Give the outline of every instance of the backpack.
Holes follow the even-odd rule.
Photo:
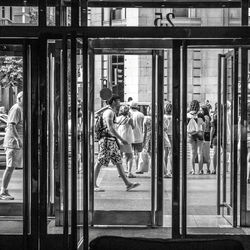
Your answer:
[[[103,136],[103,133],[104,131],[107,127],[104,126],[103,119],[103,113],[99,114],[96,118],[95,125],[95,140],[99,141]]]
[[[194,118],[192,116],[192,119],[191,117],[187,126],[187,132],[189,135],[193,135],[197,133],[198,131],[198,125]]]

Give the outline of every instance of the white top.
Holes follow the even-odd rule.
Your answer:
[[[139,111],[135,109],[131,109],[131,118],[133,119],[134,129],[133,128],[134,139],[133,143],[142,143],[143,141],[143,130],[144,114]]]
[[[117,119],[118,126],[117,131],[120,136],[130,144],[134,141],[134,137],[132,127],[129,123],[129,118],[124,116],[119,116]]]

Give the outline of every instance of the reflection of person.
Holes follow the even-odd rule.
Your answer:
[[[128,173],[127,177],[129,178],[133,178],[137,177],[132,174],[133,154],[132,148],[133,136],[133,130],[132,130],[134,127],[132,118],[129,117],[129,107],[124,105],[120,107],[119,113],[119,117],[117,118],[117,122],[118,126],[117,130],[120,136],[127,141],[127,145],[120,144],[120,149],[121,153],[125,153],[126,158],[126,162]]]
[[[23,162],[23,92],[19,92],[17,96],[17,103],[13,105],[9,112],[8,116],[6,132],[3,145],[5,149],[6,155],[6,168],[3,175],[0,199],[5,200],[13,200],[14,198],[9,193],[7,189],[9,183],[13,172],[16,167],[22,168]]]
[[[116,166],[118,171],[126,186],[128,191],[140,185],[137,183],[133,183],[129,182],[125,175],[122,164],[122,159],[120,151],[117,140],[118,140],[124,145],[128,145],[127,141],[122,138],[118,133],[115,128],[115,122],[116,118],[115,111],[119,108],[120,104],[120,96],[115,95],[110,98],[108,108],[104,111],[103,115],[103,124],[104,128],[102,131],[102,135],[99,141],[99,145],[100,149],[97,162],[95,166],[94,175],[94,192],[100,192],[105,191],[97,186],[97,179],[100,172],[101,166],[108,166],[110,161]]]

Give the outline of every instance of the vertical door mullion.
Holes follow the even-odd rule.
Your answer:
[[[155,199],[155,195],[156,191],[155,186],[155,172],[156,174],[155,167],[155,145],[152,143],[152,148],[151,167],[151,226],[154,226],[156,222]],[[155,115],[154,117],[155,111],[155,95],[156,89],[155,91],[156,86],[157,66],[157,56],[156,51],[153,51],[152,54],[152,97],[151,95],[152,101],[152,126],[152,132],[153,132],[151,136],[152,141],[153,142],[155,141],[155,137],[154,133],[155,129]]]
[[[86,64],[84,65],[88,68],[84,68],[82,69],[87,71],[89,66],[89,79],[90,84],[89,101],[89,110],[90,114],[93,114],[91,119],[90,121],[94,126],[94,115],[95,93],[95,55],[93,50],[90,50],[89,55],[89,65],[84,62],[87,60],[88,56],[87,56],[83,53],[83,62]],[[90,224],[93,225],[94,223],[93,219],[94,217],[94,169],[93,167],[95,163],[94,146],[95,143],[94,138],[94,132],[92,129],[91,134],[91,138],[92,138],[90,142],[91,143],[91,147],[85,150],[89,150],[90,155],[89,160],[89,169],[88,173],[89,177],[89,200],[90,220]],[[87,42],[84,42],[83,52],[88,53],[86,51]],[[87,125],[85,123],[88,120],[84,119],[85,128],[86,128]],[[86,76],[87,72],[84,72],[85,74]],[[84,91],[83,95],[86,94]],[[84,37],[84,39],[88,39],[86,38]],[[84,136],[84,140],[86,139]],[[88,184],[88,180],[86,180],[87,182]]]
[[[30,162],[31,194],[30,201],[31,205],[30,209],[31,225],[31,249],[38,250],[38,232],[39,228],[38,213],[39,209],[38,204],[39,204],[38,199],[38,184],[39,180],[38,173],[38,167],[32,167],[34,166],[38,166],[39,161],[38,154],[38,123],[39,113],[37,112],[39,105],[39,98],[38,81],[39,77],[38,54],[39,53],[38,48],[38,44],[36,40],[31,43],[31,65],[32,63],[31,72],[31,76],[30,93],[31,98],[30,115],[30,137],[31,135],[30,144],[30,149],[29,153],[31,158],[30,157]],[[46,55],[42,55],[45,57],[46,59]]]
[[[28,177],[29,168],[30,166],[28,158],[29,156],[28,152],[29,148],[29,138],[30,140],[29,127],[30,125],[28,120],[29,116],[28,101],[30,97],[28,91],[30,87],[30,58],[30,48],[28,44],[27,45],[27,40],[24,40],[23,47],[23,80],[25,84],[23,86],[23,91],[24,95],[23,102],[23,111],[24,109],[23,116],[24,125],[23,136],[23,165],[28,167],[23,168],[23,237],[24,235],[23,242],[23,249],[27,249],[27,241],[30,227],[29,224],[29,203],[28,205],[29,200],[28,195],[29,195],[28,182],[29,182]]]
[[[164,106],[164,59],[163,55],[164,55],[163,51],[159,51],[158,58],[157,73],[157,184],[156,188],[157,192],[156,207],[157,215],[157,225],[162,225],[163,223],[163,155],[163,118],[164,112],[163,114]]]
[[[60,151],[62,159],[63,179],[62,188],[63,186],[63,201],[64,205],[63,214],[63,222],[64,245],[65,249],[68,249],[69,245],[68,244],[69,237],[68,236],[68,225],[69,227],[68,220],[68,91],[67,78],[68,80],[67,73],[68,68],[67,59],[67,37],[66,35],[63,39],[62,52],[62,66],[63,74],[62,78],[60,82],[60,101],[61,121],[62,119],[61,126],[61,149]]]
[[[222,195],[223,205],[225,208],[225,205],[227,201],[226,196],[227,198],[226,188],[228,187],[226,186],[227,182],[226,176],[227,170],[227,135],[227,88],[227,58],[225,57],[223,57],[224,61],[223,70],[223,144],[223,178],[223,188]],[[225,209],[223,208],[223,214]]]
[[[40,245],[41,250],[46,250],[46,244],[45,244],[47,233],[47,69],[47,41],[46,37],[43,33],[38,41],[40,41],[39,58],[40,65],[39,66],[39,79],[40,77],[39,86],[39,92],[40,108],[39,112],[40,112],[39,120],[40,140],[39,139],[40,145],[40,158],[39,156],[40,166],[39,180],[40,188],[40,204],[39,211],[40,219],[39,223]]]
[[[233,138],[232,136],[233,142],[233,172],[232,170],[233,178],[233,205],[232,203],[233,211],[233,227],[237,227],[237,216],[238,210],[237,206],[238,192],[238,49],[234,50],[233,71],[233,85],[232,89],[233,93],[233,123],[231,124],[234,124],[233,129]]]
[[[92,131],[92,140],[90,142],[89,133],[89,123],[94,121],[90,121],[89,114],[94,119],[93,115],[94,113],[95,91],[94,84],[94,78],[92,78],[93,81],[90,81],[90,89],[89,91],[88,84],[88,38],[84,36],[83,39],[83,69],[83,103],[82,107],[83,115],[83,141],[82,139],[83,157],[82,161],[83,163],[83,204],[84,208],[83,229],[84,229],[83,236],[84,237],[83,248],[84,250],[88,250],[89,244],[89,215],[88,217],[89,211],[89,185],[88,181],[89,173],[89,167],[93,166],[94,160],[94,131]],[[88,156],[89,157],[88,151],[89,145],[92,141],[92,148],[93,163],[89,166]],[[89,66],[92,70],[90,76],[94,77],[94,55],[92,54],[93,65]],[[89,113],[88,109],[89,105],[91,109]],[[92,192],[94,191],[92,184]]]
[[[76,109],[77,111],[77,89],[76,66],[76,36],[73,32],[71,35],[71,122],[72,126],[71,133],[71,143],[72,141],[71,150],[71,172],[72,170],[71,177],[71,236],[72,250],[76,250],[77,248],[77,171],[76,167],[77,165],[77,123],[76,125],[77,114]]]
[[[187,174],[186,176],[187,170],[187,115],[185,111],[187,110],[187,48],[186,43],[187,42],[183,41],[182,52],[182,236],[185,237],[187,233]]]
[[[217,160],[216,158],[217,164],[217,215],[220,215],[221,213],[221,146],[220,148],[221,142],[221,134],[222,130],[221,129],[222,119],[221,114],[222,116],[221,107],[221,93],[222,87],[221,89],[222,82],[221,84],[222,70],[222,62],[223,56],[224,55],[220,54],[218,56],[218,84],[217,109]]]
[[[247,184],[246,186],[247,174],[247,134],[243,131],[247,131],[247,104],[248,82],[248,49],[244,48],[241,48],[241,138],[240,165],[240,184],[241,182],[240,189],[240,226],[246,226],[247,200]]]
[[[172,190],[172,238],[180,238],[180,48],[181,44],[179,40],[175,41],[174,39],[173,44],[173,57],[172,55],[173,61],[172,66],[173,74],[172,72],[173,80],[173,126],[173,155],[172,153],[173,161],[172,159],[173,164],[172,169],[173,169]]]

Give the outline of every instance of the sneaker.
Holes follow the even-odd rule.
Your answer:
[[[105,192],[105,190],[99,187],[95,187],[94,190],[94,192]]]
[[[126,191],[130,191],[130,190],[139,186],[141,184],[137,183],[130,183],[132,184],[128,185]]]
[[[136,176],[131,173],[130,172],[127,176],[127,178],[136,178]]]
[[[168,173],[169,174],[166,174],[162,177],[167,178],[172,178],[172,174]]]
[[[200,170],[199,173],[199,175],[203,175],[204,174],[203,170]]]
[[[14,196],[13,198],[9,193],[7,189],[6,191],[0,194],[0,200],[14,200]]]
[[[210,173],[213,175],[217,174],[216,173],[216,171],[214,170]]]
[[[211,171],[209,170],[207,170],[207,174],[211,174]]]
[[[137,174],[143,174],[145,172],[139,171],[134,172]]]
[[[192,170],[188,173],[191,175],[195,175],[195,171],[193,170]]]

